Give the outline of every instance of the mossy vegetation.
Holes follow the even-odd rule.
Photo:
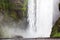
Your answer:
[[[27,6],[28,6],[28,0],[0,0],[0,11],[1,13],[0,14],[2,14],[4,18],[3,19],[2,25],[5,25],[3,24],[5,22],[5,24],[7,24],[8,26],[9,22],[12,22],[11,19],[13,19],[14,23],[16,19],[16,22],[25,18],[27,18],[27,9],[28,7]],[[1,26],[0,28],[0,38],[3,37],[4,34],[3,33],[2,31],[3,29],[1,29],[2,26],[1,26],[1,23],[0,26]],[[22,25],[25,25],[22,23]],[[9,25],[8,27],[10,27]],[[21,1],[19,2],[19,1]],[[9,20],[10,20],[10,21]],[[8,21],[9,21],[9,22]],[[4,26],[5,27],[5,26]],[[20,26],[19,27],[20,27]]]
[[[12,0],[0,0],[0,10],[5,11],[4,15],[8,17],[8,16],[12,17],[12,18],[17,20],[23,18],[23,17],[27,17],[27,8],[28,0],[14,0],[16,1]],[[20,1],[20,2],[19,3],[19,1]]]
[[[51,35],[49,36],[54,37],[58,37],[56,38],[60,37],[60,18],[59,18],[54,25],[52,29]]]

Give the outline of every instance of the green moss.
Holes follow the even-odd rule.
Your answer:
[[[55,33],[53,37],[60,37],[60,33]]]
[[[15,19],[18,19],[16,12],[12,11],[10,14],[11,17]]]
[[[52,29],[52,31],[50,36],[53,37],[60,37],[60,17],[56,22]]]
[[[0,8],[4,10],[5,11],[4,16],[5,14],[5,17],[11,16],[13,19],[17,19],[18,20],[18,16],[21,16],[19,18],[26,17],[27,15],[27,8],[28,0],[22,0],[25,2],[22,3],[21,1],[20,4],[17,4],[13,2],[15,1],[11,2],[13,0],[0,0]],[[19,13],[15,12],[16,11],[18,10],[21,12]],[[23,16],[20,15],[24,14],[23,15]],[[14,10],[15,10],[15,11],[14,11]]]

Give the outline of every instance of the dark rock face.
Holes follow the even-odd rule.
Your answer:
[[[59,4],[59,12],[60,10],[60,2]]]

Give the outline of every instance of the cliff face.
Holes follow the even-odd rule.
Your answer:
[[[3,14],[6,14],[8,17],[8,15],[15,19],[22,19],[23,17],[27,17],[27,0],[0,0],[0,5],[1,3],[0,8],[2,9],[0,9],[3,13],[3,11],[7,12]]]
[[[0,31],[0,35],[3,35],[1,36],[0,37],[9,37],[13,35],[14,33],[14,36],[16,32],[17,33],[16,36],[17,34],[20,35],[22,33],[21,30],[25,30],[27,27],[28,22],[27,21],[27,2],[29,1],[25,0],[0,0],[0,19],[1,17],[0,22],[0,30],[4,30],[2,31]],[[13,31],[8,31],[11,30]],[[18,32],[19,30],[19,34]],[[14,31],[15,30],[17,31]],[[12,34],[12,32],[13,32],[13,33]],[[7,36],[7,34],[8,34],[8,35]]]

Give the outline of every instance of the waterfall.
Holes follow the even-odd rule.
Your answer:
[[[17,35],[17,36],[23,36],[24,38],[36,38],[36,37],[50,37],[51,31],[52,30],[53,22],[56,22],[53,20],[55,17],[56,10],[55,10],[55,13],[53,13],[53,0],[28,0],[28,6],[27,9],[29,10],[27,11],[27,19],[25,18],[23,20],[19,20],[17,24],[15,21],[12,21],[13,19],[11,17],[8,17],[5,22],[3,18],[4,18],[4,15],[3,14],[1,14],[2,15],[0,20],[0,25],[2,30],[2,33],[3,33],[3,37],[13,37]],[[26,24],[28,22],[28,25]],[[7,22],[8,19],[8,22]],[[57,12],[59,12],[57,11]],[[3,19],[1,20],[1,19]],[[10,26],[8,27],[8,26]],[[54,0],[55,1],[55,0]],[[18,3],[19,4],[19,3]],[[58,9],[57,9],[58,10]],[[57,15],[58,16],[58,15]],[[3,16],[3,17],[2,16]],[[26,28],[27,27],[27,28]],[[23,30],[22,29],[23,29]]]
[[[29,23],[27,31],[27,37],[29,38],[33,37],[36,30],[35,27],[36,26],[35,23],[35,13],[36,9],[35,8],[36,4],[35,6],[35,0],[28,0],[28,12],[27,16],[28,14],[28,19],[27,20]]]

